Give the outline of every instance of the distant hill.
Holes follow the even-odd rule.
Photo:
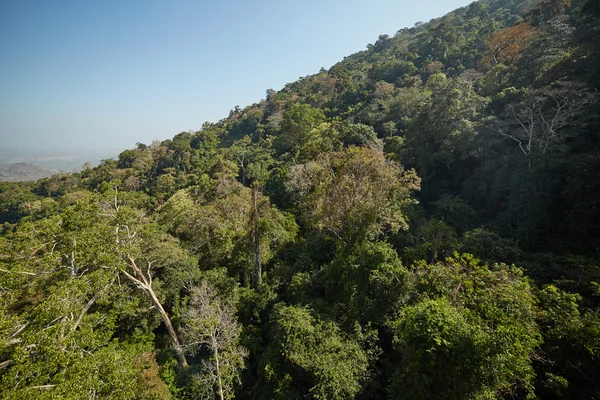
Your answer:
[[[64,171],[73,172],[80,171],[83,165],[87,163],[92,167],[99,165],[102,160],[116,157],[120,153],[122,149],[97,149],[59,150],[44,150],[18,149],[4,149],[0,148],[0,166],[5,166],[16,163],[25,163],[32,164],[50,171]]]
[[[0,166],[0,182],[11,182],[34,181],[51,176],[57,172],[45,169],[33,164],[21,162],[17,162],[6,166]]]
[[[227,118],[149,145],[139,143],[92,168],[30,182],[0,183],[0,337],[0,398],[28,398],[38,393],[54,398],[84,398],[92,391],[99,397],[175,399],[201,397],[267,400],[272,398],[345,399],[600,399],[600,271],[600,0],[485,0],[387,36],[330,68],[266,93],[266,99],[243,109],[236,107]],[[63,170],[58,161],[73,163],[88,153],[30,154],[0,150],[0,163],[15,171]]]

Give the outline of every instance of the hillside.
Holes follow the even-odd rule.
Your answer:
[[[598,300],[600,276],[600,85],[600,8],[595,0],[478,1],[437,19],[385,36],[327,69],[266,93],[266,99],[243,108],[236,107],[222,120],[150,145],[142,143],[95,167],[30,183],[0,183],[0,398],[25,399],[34,393],[42,398],[228,399],[600,399],[600,312]]]
[[[41,168],[42,167],[27,163],[19,162],[4,166],[0,166],[0,182],[12,182],[35,181],[52,176],[55,172]]]

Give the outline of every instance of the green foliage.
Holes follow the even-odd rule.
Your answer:
[[[596,89],[600,81],[598,5],[593,0],[490,0],[473,3],[437,19],[379,37],[374,44],[334,65],[266,94],[266,99],[245,108],[235,107],[227,118],[149,145],[141,144],[80,173],[61,174],[32,183],[0,183],[0,398],[78,398],[189,399],[202,398],[327,399],[370,398],[461,399],[537,398],[591,399],[600,397],[600,318],[598,312],[600,210],[599,103]]]
[[[266,182],[269,179],[270,169],[276,163],[272,156],[273,151],[271,147],[271,140],[262,140],[257,143],[252,143],[250,136],[244,136],[243,138],[233,143],[230,149],[234,161],[239,166],[241,182],[245,185],[252,181]]]
[[[415,246],[405,249],[405,258],[411,260],[427,260],[434,262],[445,256],[450,254],[457,246],[456,235],[455,231],[447,224],[442,221],[436,220],[429,220],[421,225],[416,229]]]
[[[158,367],[151,353],[144,352],[143,348],[112,342],[106,347],[95,352],[93,356],[84,356],[72,361],[72,366],[63,370],[48,381],[43,381],[38,378],[36,383],[43,383],[42,385],[18,387],[3,385],[4,390],[9,388],[9,392],[0,391],[0,398],[21,399],[30,399],[33,393],[39,399],[73,398],[84,398],[90,396],[95,396],[108,399],[120,399],[124,398],[144,400],[157,399],[171,399],[164,383],[158,377]],[[24,371],[19,380],[23,383],[23,376],[30,377],[41,372],[35,370]]]
[[[360,383],[366,377],[367,358],[359,345],[344,336],[333,322],[322,321],[312,315],[308,309],[278,304],[271,314],[271,331],[273,343],[265,358],[263,374],[265,379],[273,386],[273,394],[275,398],[299,398],[306,394],[315,399],[344,399],[354,397],[360,389]]]
[[[30,211],[32,202],[39,201],[40,197],[32,193],[30,185],[18,183],[4,183],[0,183],[0,223],[17,223],[21,218],[32,214]]]
[[[357,321],[364,325],[371,323],[382,325],[389,319],[394,319],[404,304],[407,290],[408,271],[402,264],[395,250],[388,244],[384,242],[362,242],[347,252],[341,253],[330,265],[325,268],[323,276],[325,291],[325,298],[332,306],[331,313],[348,324]]]
[[[600,348],[600,319],[597,312],[592,311],[580,312],[579,305],[582,299],[579,295],[565,292],[552,285],[547,285],[539,291],[538,295],[541,311],[538,317],[544,340],[541,357],[536,366],[540,392],[548,396],[558,396],[569,399],[582,398],[592,398],[598,395],[598,389],[591,378],[598,373],[598,359]]]
[[[485,360],[485,347],[488,341],[484,330],[477,326],[477,321],[470,320],[469,315],[452,306],[448,300],[443,298],[436,300],[426,300],[414,306],[406,308],[397,331],[397,339],[405,355],[403,370],[390,386],[390,397],[414,399],[431,398],[461,399],[468,398],[493,398],[493,393],[486,387],[484,377],[477,374],[478,370],[492,367],[487,365],[483,367]]]
[[[373,128],[367,125],[361,124],[350,124],[346,126],[343,126],[341,130],[342,132],[340,136],[344,146],[358,146],[367,145],[375,142],[376,138],[376,134]]]
[[[168,200],[160,210],[161,221],[171,233],[185,241],[199,258],[202,268],[207,269],[227,265],[230,272],[240,277],[245,284],[249,283],[252,260],[252,243],[250,242],[251,190],[234,181],[223,180],[210,182],[208,187],[194,187],[179,191]],[[260,255],[263,263],[268,263],[277,250],[294,239],[298,229],[291,215],[283,213],[271,205],[268,198],[261,196],[257,204],[260,217],[259,228]]]
[[[300,162],[313,158],[319,153],[323,151],[330,151],[335,149],[337,140],[338,133],[332,128],[330,124],[325,123],[325,117],[321,109],[314,108],[307,104],[297,103],[293,103],[289,109],[284,112],[281,127],[281,132],[275,145],[279,153],[288,153],[290,157]]]
[[[541,336],[535,322],[537,308],[535,298],[529,283],[520,270],[503,265],[483,266],[469,255],[447,258],[446,262],[433,265],[420,264],[415,266],[414,277],[417,296],[415,304],[405,308],[396,323],[395,343],[404,355],[397,374],[390,387],[390,395],[394,398],[495,398],[500,395],[515,395],[519,393],[532,397],[534,372],[530,360],[541,342]]]
[[[435,218],[441,219],[459,231],[459,232],[467,230],[476,224],[476,217],[475,212],[468,202],[458,197],[448,196],[443,196],[434,202],[435,210],[432,216]]]
[[[343,152],[335,153],[323,153],[313,162],[295,167],[289,172],[287,190],[300,202],[301,217],[304,223],[313,229],[325,231],[344,244],[370,237],[375,237],[387,231],[394,232],[407,226],[402,213],[402,207],[409,203],[412,192],[418,190],[420,181],[413,171],[404,171],[400,166],[385,159],[382,153],[373,150],[357,148],[351,148]]]
[[[491,231],[479,228],[466,232],[461,241],[461,250],[466,253],[474,254],[478,258],[495,262],[502,262],[511,263],[516,262],[519,257],[520,253],[519,249],[513,241],[503,238]]]
[[[431,89],[432,93],[418,118],[411,122],[406,136],[407,144],[406,158],[410,165],[414,165],[422,177],[427,177],[434,172],[437,167],[452,164],[458,159],[468,156],[471,152],[471,144],[477,133],[477,124],[479,117],[479,113],[485,105],[486,101],[473,90],[471,83],[460,79],[445,79],[444,75],[430,77],[427,84]]]

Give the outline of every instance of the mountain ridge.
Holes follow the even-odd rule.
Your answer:
[[[544,0],[528,10],[518,8],[532,3],[508,0],[472,4],[440,19],[379,40],[363,52],[267,94],[261,102],[232,110],[227,118],[149,145],[140,144],[81,172],[22,183],[0,183],[0,339],[0,398],[29,398],[33,392],[52,398],[109,397],[189,400],[198,398],[277,399],[522,399],[575,400],[600,398],[600,372],[600,99],[595,89],[600,78],[599,48],[600,12],[597,1]]]
[[[31,163],[23,162],[16,162],[11,164],[0,166],[0,182],[13,182],[36,181],[40,179],[50,177],[59,172],[46,169]]]

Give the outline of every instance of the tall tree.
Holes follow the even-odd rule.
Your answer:
[[[202,281],[199,286],[191,287],[189,304],[182,312],[181,318],[182,324],[182,335],[184,339],[186,349],[195,355],[202,354],[203,350],[208,350],[210,355],[202,361],[201,370],[197,377],[200,383],[208,393],[216,393],[221,400],[233,398],[234,381],[239,380],[240,371],[244,368],[244,359],[247,354],[246,349],[239,344],[241,328],[236,319],[234,306],[219,294],[208,282]]]
[[[342,243],[351,243],[380,235],[387,231],[395,232],[407,226],[402,210],[404,206],[411,202],[411,194],[419,188],[420,181],[413,170],[405,171],[397,164],[386,159],[383,153],[375,150],[362,148],[350,148],[343,152],[321,154],[315,162],[296,166],[290,171],[287,189],[299,203],[302,221],[312,229],[324,231]]]

